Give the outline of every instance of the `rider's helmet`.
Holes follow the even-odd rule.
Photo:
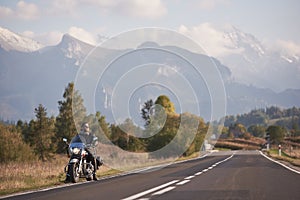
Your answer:
[[[90,125],[86,122],[82,124],[82,131],[88,133],[90,132],[89,126]]]

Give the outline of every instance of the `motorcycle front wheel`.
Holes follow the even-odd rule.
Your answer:
[[[70,166],[70,171],[69,175],[70,173],[71,182],[76,183],[78,182],[80,177],[78,176],[80,176],[79,173],[79,167],[78,163],[72,163]]]

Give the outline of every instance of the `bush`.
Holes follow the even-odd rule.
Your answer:
[[[1,148],[0,155],[0,162],[2,163],[6,163],[12,161],[21,161],[36,160],[36,156],[34,154],[32,149],[29,145],[24,142],[21,135],[13,125],[5,125],[0,123],[0,144]]]

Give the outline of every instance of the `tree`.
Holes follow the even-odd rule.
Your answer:
[[[16,128],[12,125],[5,125],[1,123],[0,124],[0,148],[1,146],[0,155],[0,163],[4,163],[12,161],[16,161],[21,162],[36,160],[36,157],[32,149],[28,144],[23,141],[22,136],[18,130],[18,128]]]
[[[155,102],[155,104],[158,104],[162,106],[163,108],[164,106],[165,111],[169,114],[175,113],[175,108],[174,104],[170,101],[169,97],[168,97],[165,95],[160,95]]]
[[[273,126],[269,126],[266,131],[268,133],[266,134],[270,136],[270,141],[275,144],[279,144],[284,139],[285,133],[286,132],[284,128],[280,126],[276,126],[272,125]]]
[[[96,112],[96,115],[91,114],[87,116],[83,121],[89,123],[89,125],[91,132],[97,136],[99,141],[100,142],[104,143],[108,141],[107,138],[109,138],[111,133],[110,130],[109,125],[106,121],[105,116],[101,115],[100,111]]]
[[[246,134],[246,129],[244,125],[239,123],[238,123],[234,124],[235,125],[229,127],[229,134],[233,134],[235,136],[233,137],[237,137],[241,138],[244,137],[245,132]]]
[[[83,104],[83,100],[81,96],[78,91],[75,91],[74,87],[74,83],[69,83],[67,87],[66,86],[65,91],[63,95],[64,100],[60,101],[58,101],[59,107],[59,114],[56,119],[56,137],[58,144],[57,148],[57,152],[61,153],[64,152],[65,148],[65,144],[62,142],[62,138],[65,138],[69,140],[77,133],[77,130],[80,130],[80,127],[83,121],[86,116],[86,109]]]
[[[54,148],[53,144],[54,128],[54,118],[48,118],[47,115],[46,108],[44,107],[40,104],[35,110],[36,118],[34,129],[34,133],[33,142],[32,146],[33,146],[35,152],[42,161],[44,161],[51,158],[51,153],[53,152]]]
[[[258,137],[264,138],[265,137],[265,133],[266,129],[264,126],[257,125],[253,125],[248,128],[248,132],[250,132],[253,136]]]
[[[151,122],[151,115],[153,114],[152,110],[153,111],[152,109],[154,104],[153,105],[153,100],[151,99],[145,102],[141,111],[142,118],[145,120],[145,127],[147,127]]]

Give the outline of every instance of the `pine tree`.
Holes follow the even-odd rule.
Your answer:
[[[65,144],[62,142],[62,138],[65,138],[69,140],[80,130],[80,126],[86,116],[86,109],[83,104],[83,100],[81,96],[78,91],[75,91],[74,87],[74,83],[69,83],[67,87],[66,86],[65,91],[63,95],[64,100],[58,102],[59,106],[59,114],[56,119],[56,137],[58,146],[57,147],[57,152],[61,153],[64,152],[65,148]]]
[[[144,103],[142,110],[141,108],[141,113],[142,117],[145,121],[145,127],[149,126],[149,125],[151,122],[151,115],[153,114],[152,111],[153,111],[152,109],[154,104],[152,99],[149,100]]]
[[[36,119],[34,127],[34,137],[32,138],[33,144],[32,143],[35,152],[42,161],[44,161],[51,158],[51,154],[53,151],[53,146],[54,126],[54,122],[53,118],[48,118],[47,115],[46,108],[41,105],[41,104],[35,109]]]

